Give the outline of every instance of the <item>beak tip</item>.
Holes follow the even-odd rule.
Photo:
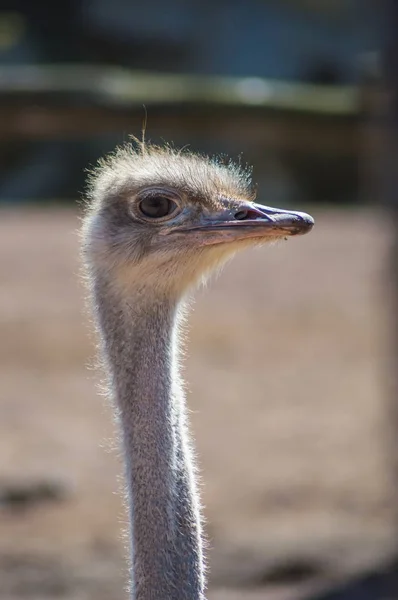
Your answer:
[[[312,216],[304,212],[280,209],[257,204],[253,204],[260,217],[267,218],[272,228],[276,230],[281,229],[285,231],[289,235],[302,235],[308,233],[313,227],[315,222]]]
[[[310,215],[306,213],[297,213],[300,218],[300,227],[302,231],[302,233],[306,233],[312,230],[313,226],[314,226],[315,222],[314,218]]]
[[[288,235],[303,235],[311,231],[315,223],[313,217],[306,213],[296,211],[292,212],[285,211],[287,212],[281,212],[274,217],[276,228],[280,228],[286,231]]]

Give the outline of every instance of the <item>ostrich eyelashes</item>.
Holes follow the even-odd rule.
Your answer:
[[[138,209],[140,216],[150,220],[156,219],[156,220],[168,218],[175,215],[179,211],[179,207],[176,202],[167,196],[160,193],[154,193],[145,197],[138,202]]]

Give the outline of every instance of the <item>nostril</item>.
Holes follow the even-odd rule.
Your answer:
[[[237,211],[234,215],[234,219],[237,220],[249,220],[264,219],[266,215],[264,215],[258,211],[248,208],[250,209],[242,209]]]
[[[237,220],[244,220],[248,218],[249,218],[249,211],[247,210],[240,210],[235,213],[234,218]]]

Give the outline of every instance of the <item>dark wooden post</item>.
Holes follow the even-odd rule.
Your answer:
[[[383,65],[384,82],[386,93],[385,138],[385,169],[384,173],[385,185],[383,190],[385,203],[389,210],[393,212],[394,217],[398,216],[398,171],[397,167],[398,153],[398,0],[384,0],[385,8],[384,28],[385,40],[382,63]],[[393,266],[394,272],[394,276],[398,281],[397,267],[398,263],[394,262]],[[398,225],[396,230],[398,234]]]
[[[392,360],[389,366],[391,370],[391,382],[389,404],[390,442],[391,463],[393,471],[392,494],[392,500],[395,504],[395,531],[397,538],[390,582],[391,586],[391,598],[398,598],[398,0],[384,0],[382,4],[384,9],[383,20],[383,30],[384,40],[382,56],[382,69],[381,94],[384,111],[382,119],[383,125],[383,174],[381,188],[381,199],[386,211],[392,221],[394,237],[390,252],[389,277],[389,286],[391,293],[389,307],[391,311],[392,332],[391,330]]]

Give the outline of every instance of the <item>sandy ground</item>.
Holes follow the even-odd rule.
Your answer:
[[[366,211],[314,211],[318,224],[310,236],[240,255],[225,270],[220,278],[199,294],[190,320],[190,338],[186,374],[189,384],[189,401],[203,477],[203,490],[210,547],[210,600],[275,599],[297,598],[306,585],[323,578],[340,575],[383,559],[392,545],[392,508],[385,398],[385,364],[388,357],[386,305],[383,272],[389,240],[388,225],[382,217]],[[125,597],[124,539],[125,519],[119,493],[121,469],[109,407],[97,394],[95,371],[87,369],[94,353],[82,300],[83,292],[78,279],[77,215],[70,210],[0,211],[0,598],[66,598],[70,600],[118,600]]]

